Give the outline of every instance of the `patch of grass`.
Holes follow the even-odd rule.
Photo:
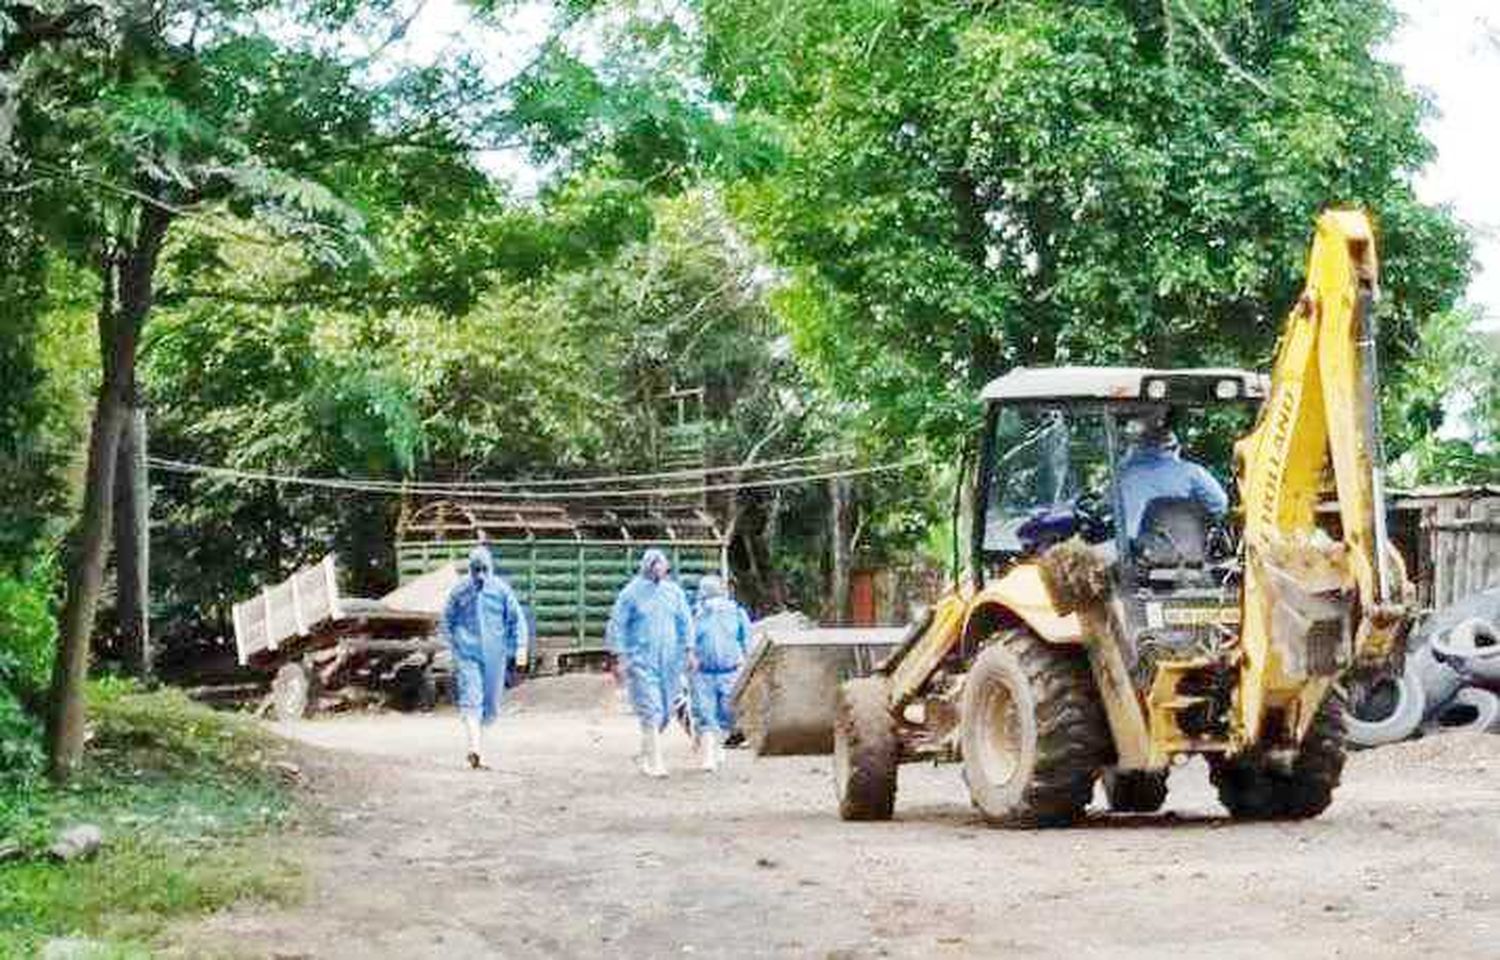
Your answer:
[[[243,900],[289,903],[301,897],[304,887],[299,865],[274,852],[263,836],[288,824],[297,812],[290,786],[274,764],[283,753],[278,743],[245,718],[209,711],[172,689],[145,693],[127,684],[103,681],[90,688],[90,740],[84,769],[66,786],[58,789],[32,779],[0,783],[0,837],[21,844],[27,858],[0,866],[0,957],[29,956],[50,937],[80,937],[100,942],[101,956],[144,956],[170,919],[214,911]],[[94,823],[104,831],[105,847],[95,859],[65,864],[50,863],[39,856],[59,828],[78,823]]]

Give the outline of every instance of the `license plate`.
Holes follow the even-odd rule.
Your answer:
[[[1164,624],[1178,626],[1189,625],[1236,624],[1240,622],[1240,609],[1236,607],[1176,607],[1168,605],[1161,611]]]

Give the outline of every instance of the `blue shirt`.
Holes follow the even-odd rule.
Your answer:
[[[1198,464],[1182,460],[1175,452],[1153,447],[1138,447],[1126,456],[1119,469],[1119,482],[1127,532],[1131,540],[1138,537],[1146,509],[1150,502],[1162,498],[1189,499],[1201,505],[1210,516],[1222,517],[1228,510],[1228,498],[1223,488],[1210,472]]]

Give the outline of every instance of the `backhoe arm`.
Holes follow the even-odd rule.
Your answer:
[[[1353,663],[1369,665],[1387,661],[1397,652],[1405,627],[1409,587],[1400,557],[1390,546],[1386,533],[1374,305],[1378,292],[1378,268],[1372,226],[1363,212],[1327,211],[1319,219],[1309,259],[1306,288],[1287,321],[1271,375],[1270,394],[1255,429],[1235,446],[1245,506],[1246,573],[1243,598],[1242,645],[1246,658],[1239,698],[1244,736],[1258,741],[1267,710],[1284,709],[1299,738],[1337,672]],[[1325,542],[1317,536],[1315,515],[1325,469],[1333,468],[1342,529],[1342,543]],[[1333,635],[1337,621],[1319,617],[1317,596],[1326,599],[1329,589],[1342,593],[1354,622],[1352,644]]]

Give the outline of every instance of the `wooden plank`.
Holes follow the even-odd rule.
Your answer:
[[[1434,525],[1434,529],[1446,531],[1490,533],[1500,532],[1500,520],[1484,517],[1471,517]]]
[[[1494,585],[1500,572],[1500,557],[1496,557],[1500,550],[1500,516],[1500,501],[1487,500],[1474,503],[1471,510],[1470,544],[1471,554],[1469,560],[1473,573],[1471,579],[1474,592],[1480,592]]]
[[[272,632],[272,604],[270,590],[262,591],[261,598],[263,610],[262,624],[265,634],[266,648],[273,651],[278,647],[277,641]]]
[[[1486,502],[1478,502],[1473,505],[1471,512],[1471,520],[1478,521],[1473,528],[1472,535],[1470,564],[1473,570],[1473,581],[1476,591],[1481,591],[1491,585],[1492,558],[1495,544],[1492,532],[1487,528],[1490,524],[1490,504]]]
[[[338,620],[341,615],[333,554],[326,555],[322,562],[324,573],[324,581],[326,586],[329,610],[332,619]]]
[[[1420,544],[1418,562],[1418,568],[1416,572],[1418,587],[1418,602],[1425,609],[1432,609],[1435,603],[1434,590],[1436,541],[1437,533],[1433,523],[1434,511],[1430,505],[1425,505],[1420,514],[1418,540]]]
[[[1436,574],[1434,580],[1434,606],[1441,607],[1451,604],[1455,598],[1454,592],[1455,588],[1454,580],[1457,561],[1456,553],[1457,545],[1451,533],[1442,529],[1442,525],[1454,519],[1454,510],[1451,502],[1445,501],[1439,503],[1436,510],[1437,516],[1436,528],[1438,532]]]
[[[1500,584],[1500,530],[1488,532],[1485,538],[1486,542],[1485,546],[1487,566],[1485,588]],[[1486,502],[1486,514],[1495,525],[1500,526],[1500,499],[1493,499]]]
[[[1452,564],[1449,581],[1448,603],[1452,603],[1466,594],[1465,579],[1467,564],[1467,551],[1465,539],[1462,529],[1449,528],[1442,529],[1442,534],[1450,541],[1452,548]],[[1446,522],[1452,524],[1461,519],[1464,512],[1462,503],[1455,501],[1448,505],[1449,512]]]
[[[300,593],[298,586],[298,577],[295,573],[290,579],[293,616],[296,623],[298,636],[305,636],[308,632],[306,622],[303,617],[302,605]]]
[[[1470,503],[1466,501],[1461,501],[1455,505],[1456,520],[1458,529],[1451,532],[1456,538],[1458,546],[1458,567],[1456,573],[1456,592],[1451,600],[1455,601],[1467,596],[1472,592],[1473,577],[1476,572],[1473,567],[1473,536],[1467,525]]]
[[[426,636],[407,639],[386,639],[352,638],[340,640],[339,647],[356,654],[393,654],[436,653],[446,648],[446,643]]]
[[[242,610],[242,605],[237,603],[232,605],[232,618],[234,627],[237,657],[239,663],[242,667],[248,663],[248,655],[246,651],[246,629],[243,625]]]

